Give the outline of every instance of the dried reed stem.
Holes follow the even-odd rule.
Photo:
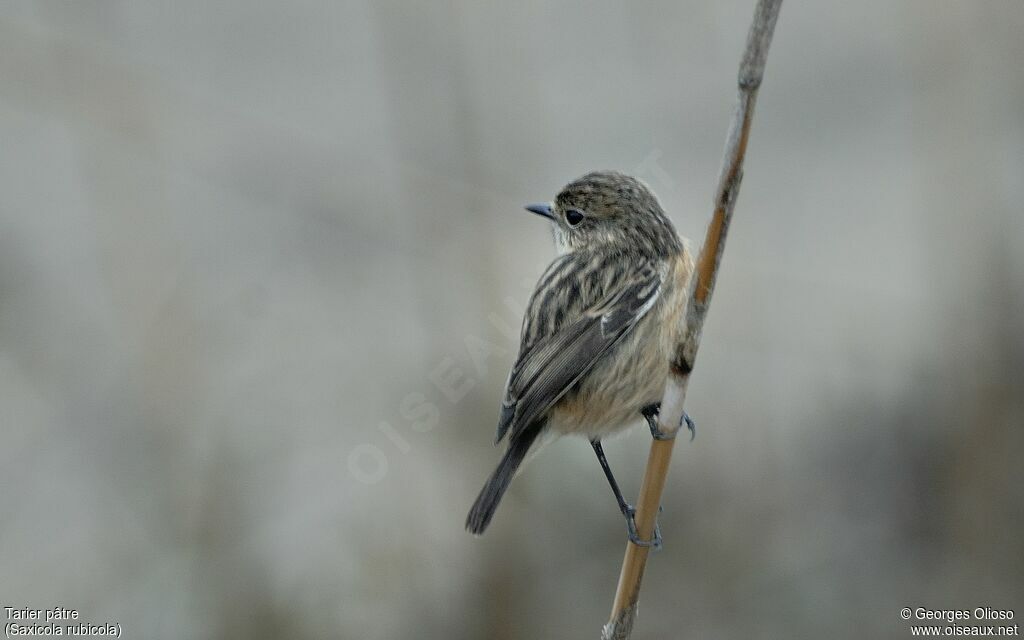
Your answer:
[[[639,536],[645,540],[652,537],[671,458],[675,434],[681,425],[687,385],[699,345],[704,321],[713,291],[742,176],[742,170],[758,89],[762,81],[767,55],[782,0],[758,0],[738,76],[739,100],[729,132],[715,199],[715,208],[697,264],[697,268],[691,284],[691,294],[685,316],[686,328],[684,341],[678,346],[672,365],[672,370],[662,399],[659,420],[659,430],[671,439],[653,440],[635,514]],[[636,613],[640,589],[649,549],[628,542],[610,620],[603,628],[602,640],[622,640],[630,637]]]

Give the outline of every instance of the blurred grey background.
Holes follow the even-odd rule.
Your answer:
[[[581,440],[554,443],[518,478],[487,536],[474,540],[462,530],[465,511],[500,454],[490,444],[522,306],[553,251],[545,224],[520,209],[590,169],[614,168],[639,174],[658,192],[681,232],[700,244],[735,96],[735,72],[754,1],[616,3],[154,2],[4,2],[0,22],[0,606],[75,607],[87,621],[120,622],[127,638],[593,638],[608,617],[624,546],[625,529],[589,447]],[[1024,3],[1006,1],[816,2],[786,0],[761,93],[742,194],[688,400],[699,437],[678,444],[661,521],[667,546],[648,566],[635,638],[908,638],[900,607],[1009,607],[1024,616],[1024,73]],[[628,496],[636,496],[650,437],[641,426],[606,447]]]

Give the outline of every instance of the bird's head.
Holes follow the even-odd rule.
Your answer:
[[[623,252],[663,257],[678,253],[682,247],[674,229],[655,196],[645,184],[638,179],[613,171],[596,171],[585,175],[571,182],[562,189],[553,202],[528,205],[527,210],[547,218],[551,221],[556,247],[560,253],[601,248]]]

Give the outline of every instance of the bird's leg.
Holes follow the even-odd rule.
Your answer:
[[[651,432],[652,436],[655,440],[666,440],[674,438],[674,435],[667,436],[661,432],[658,426],[657,419],[660,409],[660,403],[654,403],[643,408],[641,412],[647,422]],[[695,422],[691,419],[689,415],[684,411],[681,418],[681,422],[686,425],[691,434],[690,441],[695,438],[696,428]]]
[[[630,519],[634,510],[625,500],[609,466],[600,440],[592,440],[591,443],[597,457],[611,488],[613,491],[620,510],[627,519]]]
[[[654,540],[642,540],[637,530],[635,519],[635,509],[626,502],[607,462],[600,440],[594,439],[591,443],[599,462],[612,489],[621,512],[626,520],[629,540],[638,546],[647,547],[652,547],[656,550],[660,550],[662,546],[662,540],[659,527],[655,524]]]

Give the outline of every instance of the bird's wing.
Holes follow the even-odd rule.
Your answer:
[[[566,393],[617,342],[633,328],[655,303],[660,292],[663,276],[652,261],[632,266],[617,280],[608,295],[549,333],[534,340],[528,345],[524,342],[519,356],[510,374],[497,430],[496,443],[508,432],[513,439],[524,427],[540,417]]]

